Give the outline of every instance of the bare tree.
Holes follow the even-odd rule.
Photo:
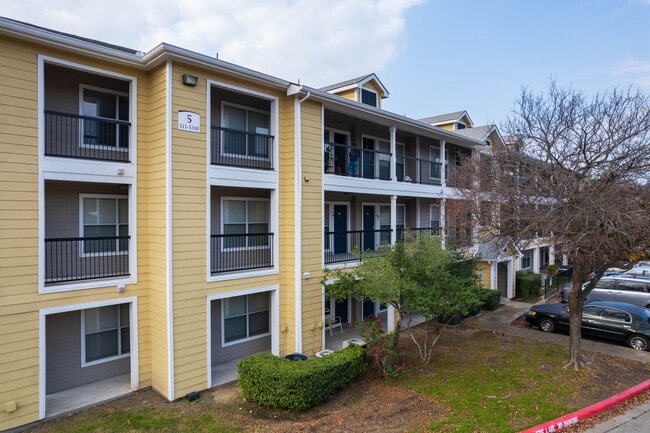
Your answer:
[[[483,236],[504,236],[521,245],[535,238],[550,236],[574,267],[569,303],[570,313],[570,360],[567,366],[576,369],[588,362],[582,353],[580,330],[584,299],[607,268],[619,263],[631,253],[645,252],[650,242],[650,187],[648,183],[650,163],[650,106],[648,97],[637,89],[623,90],[616,88],[600,93],[589,99],[580,91],[560,87],[552,80],[548,92],[537,96],[524,88],[515,109],[503,128],[511,139],[509,147],[488,152],[468,163],[474,183],[466,192],[474,207],[473,216],[482,215]]]

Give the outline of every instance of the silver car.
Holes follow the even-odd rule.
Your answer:
[[[593,289],[585,299],[589,301],[601,300],[621,302],[632,304],[643,308],[650,309],[650,278],[644,276],[624,275],[613,275],[601,278]],[[562,292],[562,298],[564,302],[568,302],[569,290],[565,288]]]

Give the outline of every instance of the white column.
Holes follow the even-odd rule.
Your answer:
[[[445,248],[446,246],[445,242],[446,236],[446,199],[442,198],[444,199],[441,199],[440,210],[440,235],[442,239],[442,247]]]
[[[391,225],[391,232],[390,239],[391,245],[395,244],[397,239],[396,226],[396,219],[397,211],[396,213],[397,206],[396,204],[397,196],[393,194],[390,198],[390,209],[391,215],[390,213]]]
[[[533,250],[533,258],[532,256],[533,264],[533,272],[539,274],[540,272],[541,256],[539,247],[535,247]]]
[[[446,187],[446,182],[447,162],[445,157],[446,153],[446,141],[442,140],[440,142],[440,149],[441,171],[441,183],[443,187]]]
[[[397,181],[396,164],[396,156],[397,158],[396,149],[396,128],[391,126],[389,130],[390,132],[390,151],[391,155],[390,162],[390,177],[393,182]]]

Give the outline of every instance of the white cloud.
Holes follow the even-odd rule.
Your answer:
[[[160,43],[165,42],[214,57],[218,52],[221,59],[292,81],[300,79],[302,83],[313,86],[321,86],[370,72],[379,72],[395,58],[406,42],[405,12],[424,0],[199,0],[188,1],[168,0],[114,0],[110,1],[88,0],[71,5],[66,0],[4,0],[0,5],[0,15],[34,24],[144,51],[148,51]]]

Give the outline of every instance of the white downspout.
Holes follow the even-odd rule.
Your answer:
[[[301,104],[312,96],[309,91],[302,99],[294,99],[295,103],[295,123],[294,130],[295,158],[294,162],[296,175],[295,180],[295,194],[294,199],[295,207],[294,222],[295,230],[294,236],[295,256],[295,341],[295,352],[302,352],[302,250],[302,183],[303,177],[302,173],[301,130]]]

